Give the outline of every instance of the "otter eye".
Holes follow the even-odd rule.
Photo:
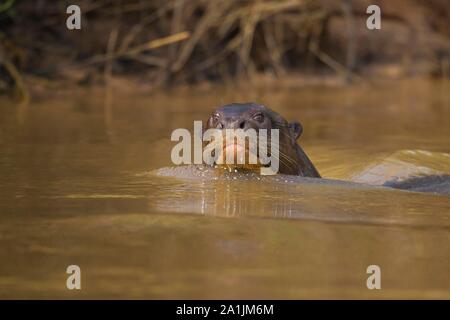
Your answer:
[[[263,122],[264,121],[264,117],[263,114],[259,113],[258,113],[254,115],[253,116],[252,118],[257,121],[259,122]]]
[[[212,125],[216,127],[217,128],[222,129],[223,127],[223,126],[219,121],[219,116],[220,118],[219,114],[213,114],[210,119],[211,119],[211,121]]]
[[[210,117],[212,118],[210,118],[212,123],[216,123],[219,119],[219,115],[218,114],[214,114]]]

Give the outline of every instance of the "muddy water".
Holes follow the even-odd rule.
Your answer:
[[[268,105],[289,119],[302,121],[304,128],[300,143],[323,176],[331,179],[364,180],[366,170],[397,155],[414,154],[406,169],[434,170],[448,173],[450,164],[445,154],[450,152],[450,86],[448,82],[408,81],[400,83],[342,88],[278,88],[247,90],[231,87],[148,95],[117,95],[106,105],[102,95],[86,91],[69,98],[37,101],[28,106],[16,106],[5,100],[0,101],[0,298],[355,298],[450,298],[450,197],[350,184],[319,183],[313,180],[299,183],[283,177],[272,179],[190,179],[182,175],[162,176],[151,170],[170,166],[171,131],[180,127],[191,129],[194,120],[203,120],[214,106],[234,101],[257,101]],[[66,267],[73,264],[80,265],[82,274],[82,290],[66,290]],[[366,268],[371,264],[380,265],[382,273],[382,290],[368,290]],[[394,175],[405,168],[396,166]]]

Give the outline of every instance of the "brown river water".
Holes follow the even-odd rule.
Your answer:
[[[262,298],[266,299],[333,298],[450,298],[450,196],[411,192],[351,183],[320,182],[315,179],[300,181],[286,177],[251,179],[238,176],[227,179],[192,179],[171,169],[161,169],[167,175],[155,174],[154,170],[171,166],[170,153],[175,143],[170,141],[170,133],[177,128],[192,129],[194,120],[205,120],[214,107],[231,102],[257,101],[271,107],[289,120],[299,120],[305,128],[300,143],[324,178],[379,184],[369,169],[375,167],[376,176],[400,176],[412,173],[450,172],[450,82],[411,80],[396,83],[339,87],[272,88],[241,90],[237,87],[174,91],[163,94],[115,94],[107,105],[102,94],[87,91],[70,97],[38,100],[26,107],[0,99],[0,298]],[[66,269],[70,264],[81,267],[81,290],[68,290]],[[378,265],[381,269],[381,290],[369,290],[366,285],[368,265]]]

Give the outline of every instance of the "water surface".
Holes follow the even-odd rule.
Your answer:
[[[448,82],[410,80],[396,83],[332,88],[322,87],[241,90],[237,87],[174,91],[167,94],[115,95],[110,104],[105,104],[104,95],[88,91],[68,97],[41,100],[20,107],[9,101],[0,100],[0,298],[392,298],[450,298],[450,196],[408,192],[384,188],[312,182],[307,179],[301,182],[282,177],[262,181],[258,179],[188,179],[184,177],[155,175],[153,170],[170,166],[171,131],[181,127],[192,129],[193,121],[205,119],[214,107],[225,103],[255,101],[266,104],[290,120],[299,120],[305,129],[299,143],[325,178],[377,183],[371,174],[386,163],[395,163],[393,175],[416,170],[420,172],[449,172],[450,134],[450,87]],[[66,290],[66,266],[78,264],[82,271],[82,291]],[[366,289],[366,267],[372,264],[380,265],[382,272],[382,290]]]

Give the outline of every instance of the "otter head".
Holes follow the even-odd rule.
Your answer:
[[[266,161],[262,161],[261,157],[260,135],[261,129],[265,129],[267,133],[267,143],[264,149],[268,157],[275,157],[279,164],[278,173],[285,174],[320,177],[317,171],[297,143],[297,139],[301,136],[303,129],[299,122],[287,122],[282,116],[270,109],[262,105],[254,103],[233,103],[218,108],[214,111],[206,122],[205,129],[217,129],[222,131],[225,143],[221,145],[224,158],[228,151],[234,158],[232,164],[227,164],[224,166],[238,170],[243,169],[245,170],[259,168],[262,166],[269,166]],[[232,131],[245,133],[251,131],[256,132],[257,138],[257,145],[255,149],[251,149],[248,142],[250,140],[226,139],[226,133],[227,129],[232,129]],[[278,129],[278,137],[277,150],[272,150],[272,133],[271,129]],[[256,159],[256,163],[250,163],[249,160],[253,153]],[[239,150],[244,151],[239,154],[245,155],[245,159],[238,159]],[[206,145],[213,144],[217,141],[215,139]]]

